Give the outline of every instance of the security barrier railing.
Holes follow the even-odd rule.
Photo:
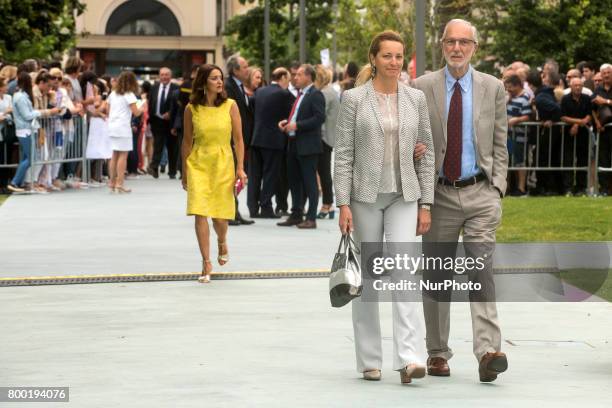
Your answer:
[[[604,167],[603,163],[609,164],[612,159],[612,155],[607,161],[601,157],[599,149],[602,143],[607,141],[603,140],[606,134],[606,129],[610,128],[612,124],[607,124],[601,132],[585,127],[579,128],[576,135],[572,135],[571,126],[563,122],[525,122],[509,127],[508,143],[509,157],[509,171],[521,170],[543,172],[553,171],[560,172],[573,172],[578,177],[583,177],[580,173],[585,172],[588,181],[587,186],[596,193],[598,192],[598,172],[612,172],[612,167]]]
[[[66,170],[67,175],[75,175],[76,166],[81,163],[81,177],[83,181],[88,181],[88,169],[86,156],[87,136],[87,119],[77,115],[67,119],[60,117],[47,117],[38,119],[33,133],[30,154],[30,166],[26,181],[32,184],[36,182],[39,177],[49,177],[54,180],[58,175],[61,164],[74,163]],[[13,124],[5,124],[0,152],[0,168],[18,168],[18,160],[11,160],[12,152],[19,148],[15,145],[17,141]]]

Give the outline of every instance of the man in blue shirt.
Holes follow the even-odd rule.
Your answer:
[[[483,291],[469,291],[473,331],[473,351],[479,363],[480,380],[484,382],[494,381],[499,373],[507,370],[507,357],[501,350],[501,335],[496,308],[491,256],[495,240],[495,231],[501,220],[501,196],[505,193],[508,162],[506,98],[504,86],[498,79],[473,69],[469,63],[478,46],[477,29],[465,20],[454,19],[446,25],[442,38],[442,48],[446,62],[445,68],[416,79],[416,87],[424,92],[427,100],[434,144],[436,170],[438,178],[431,215],[431,230],[422,238],[425,257],[441,250],[453,258],[461,233],[468,258],[486,257],[487,261],[482,274],[474,275],[472,270],[468,278],[482,283]],[[426,343],[429,356],[427,363],[428,375],[450,376],[448,361],[453,354],[448,345],[450,322],[450,291],[423,292],[423,303],[426,326]],[[453,279],[453,270],[424,270],[423,280],[430,281]]]
[[[507,112],[509,129],[508,140],[508,149],[512,157],[511,167],[524,167],[526,164],[525,160],[527,151],[526,128],[520,125],[520,123],[528,121],[532,112],[529,97],[523,87],[523,83],[518,75],[512,75],[504,79],[504,84],[509,95],[509,99],[507,105]],[[510,195],[517,196],[526,196],[526,182],[527,170],[517,170],[517,176],[516,188],[511,191]]]

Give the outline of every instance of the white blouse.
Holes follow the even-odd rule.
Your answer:
[[[401,177],[399,155],[399,125],[398,102],[398,93],[386,94],[376,92],[378,107],[382,117],[384,136],[384,147],[383,166],[379,193],[401,193]]]
[[[3,121],[0,121],[0,141],[3,141],[3,136],[1,132],[1,131],[4,127],[6,122],[6,117],[4,113],[9,109],[12,108],[12,98],[9,94],[5,94],[1,100],[0,98],[0,117]]]

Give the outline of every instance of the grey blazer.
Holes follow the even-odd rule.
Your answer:
[[[376,201],[381,181],[384,153],[384,137],[382,116],[379,110],[375,92],[371,80],[365,84],[344,92],[336,132],[334,179],[337,206],[347,205],[353,200],[372,204]],[[433,205],[435,177],[433,144],[425,95],[420,91],[398,82],[399,142],[399,151],[402,192],[405,201],[417,201]],[[415,163],[413,157],[416,142],[424,143],[427,148],[426,155]]]
[[[337,122],[338,113],[340,108],[340,99],[337,93],[330,84],[328,85],[321,90],[324,96],[326,105],[326,120],[322,128],[322,140],[329,146],[333,148],[335,144],[335,133]]]
[[[506,190],[506,182],[508,163],[507,136],[507,115],[505,99],[506,95],[503,83],[493,76],[472,69],[473,89],[473,124],[477,163],[492,185],[502,193]],[[440,171],[443,165],[447,140],[446,89],[446,83],[444,69],[417,78],[414,86],[424,92],[427,99],[435,150],[436,176]]]

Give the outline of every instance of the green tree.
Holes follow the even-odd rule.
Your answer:
[[[410,2],[398,0],[339,0],[339,23],[337,27],[338,45],[338,61],[343,62],[353,61],[361,65],[368,63],[368,50],[373,37],[378,33],[385,30],[393,30],[399,32],[406,43],[406,55],[408,60],[413,50],[413,8]]]
[[[554,58],[559,62],[562,70],[566,70],[582,60],[591,60],[600,63],[612,60],[612,31],[608,28],[612,17],[612,9],[608,0],[588,0],[566,1],[560,0],[543,2],[531,0],[505,0],[498,3],[503,13],[492,33],[494,39],[489,48],[491,53],[501,64],[505,65],[519,59],[533,66],[541,65],[546,58]]]
[[[412,51],[412,24],[413,16],[412,7],[401,7],[402,0],[338,0],[338,22],[335,27],[337,39],[338,63],[343,64],[351,60],[364,65],[367,61],[367,53],[372,37],[380,31],[390,29],[400,32],[407,43],[407,50]],[[271,60],[272,66],[285,64],[298,59],[299,47],[299,0],[271,0]],[[257,2],[257,6],[242,15],[236,16],[228,22],[224,34],[228,40],[229,53],[239,52],[253,64],[263,65],[263,0],[239,0],[244,4]],[[313,62],[319,61],[319,52],[323,49],[332,47],[333,19],[332,0],[308,0],[307,5],[307,37],[308,61]]]
[[[75,42],[75,10],[77,15],[82,14],[86,7],[78,0],[59,0],[55,1],[35,0],[0,0],[0,50],[0,59],[16,63],[28,58],[38,58],[42,59],[57,58],[66,50],[73,46]]]
[[[336,27],[338,58],[339,64],[345,64],[351,61],[364,65],[367,61],[367,51],[370,39],[364,27],[364,20],[363,16],[365,9],[358,7],[355,1],[351,0],[338,0],[338,23]]]
[[[299,2],[295,0],[270,0],[270,49],[272,66],[285,65],[292,61],[297,60],[299,55],[298,41],[299,19],[298,8]],[[251,9],[247,13],[233,17],[227,24],[224,34],[228,41],[228,48],[230,53],[239,52],[253,64],[263,66],[264,60],[263,33],[264,23],[264,0],[257,0],[257,6]],[[309,0],[307,4],[307,16],[306,20],[307,28],[307,59],[311,62],[317,62],[319,58],[319,50],[329,45],[328,38],[331,34],[331,25],[333,21],[331,2],[320,0]],[[255,2],[255,0],[239,0],[242,4]]]

